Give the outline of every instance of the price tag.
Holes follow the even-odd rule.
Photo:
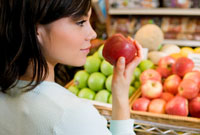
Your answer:
[[[192,60],[193,61],[195,66],[194,66],[193,70],[197,70],[200,71],[200,54],[199,54],[191,53],[193,54],[188,54],[188,58]]]
[[[142,59],[144,60],[148,58],[148,48],[142,48]]]

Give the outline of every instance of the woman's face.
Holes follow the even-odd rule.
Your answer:
[[[91,46],[90,41],[92,39],[96,38],[96,34],[94,30],[92,28],[89,21],[91,15],[91,11],[90,9],[87,16],[83,16],[83,17],[76,21],[73,20],[69,17],[62,18],[51,23],[46,25],[38,25],[37,30],[39,42],[40,42],[42,46],[42,50],[46,59],[48,63],[55,66],[55,64],[60,63],[67,65],[76,66],[81,66],[85,64],[87,53],[88,55]]]

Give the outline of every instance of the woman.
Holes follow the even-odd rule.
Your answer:
[[[130,117],[128,102],[128,96],[129,86],[134,68],[137,66],[141,59],[141,48],[138,44],[139,56],[125,67],[125,59],[121,57],[114,68],[112,87],[113,99],[113,109],[110,132],[108,129],[106,121],[91,104],[84,102],[69,92],[64,88],[54,82],[54,68],[57,63],[73,66],[83,66],[90,49],[90,40],[95,38],[96,34],[93,30],[89,21],[91,13],[91,0],[0,0],[0,63],[1,61],[0,72],[0,132],[1,135],[112,135],[130,135],[134,134],[133,129],[133,122]]]

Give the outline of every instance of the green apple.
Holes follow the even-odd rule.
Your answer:
[[[98,53],[99,52],[95,52],[92,56],[99,58]]]
[[[136,79],[134,75],[132,76],[131,85],[134,84],[135,79]]]
[[[111,94],[108,100],[108,103],[112,104],[112,94]]]
[[[106,91],[108,90],[102,89],[104,90],[100,90],[96,95],[94,100],[97,101],[107,103],[110,95],[110,92]]]
[[[76,95],[78,94],[79,90],[76,86],[70,86],[68,89],[69,91]]]
[[[134,75],[136,80],[139,80],[140,74],[141,76],[141,71],[139,67],[136,67],[133,73],[133,75]]]
[[[140,86],[141,84],[141,82],[140,81],[135,81],[133,85],[137,90]]]
[[[130,86],[129,89],[129,99],[132,95],[136,90],[133,86],[132,86]]]
[[[104,88],[104,86],[106,78],[104,74],[99,72],[95,72],[93,73],[89,76],[88,83],[89,88],[95,91],[98,91]]]
[[[83,88],[83,90],[82,88],[78,94],[78,97],[87,99],[92,100],[93,100],[95,96],[95,92],[88,88]]]
[[[101,45],[98,49],[98,54],[99,58],[104,59],[103,55],[102,54],[103,49],[104,45]]]
[[[87,82],[89,77],[89,73],[85,72],[87,71],[81,70],[79,71],[75,74],[74,79],[75,87],[76,85],[78,89],[79,87],[79,89],[87,87]]]
[[[142,60],[139,65],[139,69],[140,68],[142,72],[148,69],[153,69],[154,67],[154,63],[152,61],[148,60]]]
[[[113,67],[110,63],[105,60],[103,60],[100,67],[100,71],[105,75],[108,76],[112,74],[113,72]]]
[[[92,56],[88,56],[86,60],[86,62],[84,66],[84,69],[89,73],[98,72],[101,64],[101,59],[97,57]]]
[[[108,76],[107,80],[106,78],[105,86],[107,90],[111,91],[112,79],[112,75],[111,75],[109,76]]]

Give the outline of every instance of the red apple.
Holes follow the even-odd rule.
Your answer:
[[[156,99],[151,100],[150,104],[149,105],[148,112],[157,113],[164,114],[165,113],[165,109],[166,101],[163,99],[158,98]]]
[[[150,99],[159,98],[161,96],[163,88],[162,89],[162,85],[159,81],[153,80],[147,80],[144,84],[143,83],[141,87],[142,95],[142,96]]]
[[[198,96],[193,99],[189,102],[189,111],[191,116],[200,118],[200,93]]]
[[[190,59],[186,57],[181,57],[177,59],[175,63],[174,63],[172,67],[173,73],[178,75],[182,77],[188,72],[192,71],[194,67],[194,62]]]
[[[180,84],[178,88],[178,93],[179,95],[184,97],[188,99],[191,99],[197,96],[199,91],[199,89],[198,84],[193,81],[194,80],[188,79],[183,79]]]
[[[143,72],[142,73],[140,76],[140,81],[142,84],[146,82],[148,80],[156,80],[160,82],[161,82],[161,76],[156,70],[152,69],[148,69]]]
[[[169,76],[170,75],[172,74],[168,72],[168,69],[160,67],[156,67],[156,71],[161,75],[161,77],[165,78]]]
[[[183,79],[190,79],[194,81],[195,83],[199,84],[200,82],[200,72],[198,71],[191,71],[193,72],[189,72],[185,74]]]
[[[168,76],[164,82],[164,86],[162,87],[164,87],[164,91],[174,94],[174,95],[178,93],[178,87],[181,81],[181,78],[177,75],[176,74]]]
[[[133,110],[142,111],[147,111],[149,103],[150,103],[150,100],[146,98],[142,98],[144,97],[140,98],[139,98],[134,101],[132,108]]]
[[[168,92],[163,92],[161,96],[161,98],[165,100],[166,102],[170,101],[173,97],[174,99],[174,95]]]
[[[138,50],[135,44],[135,41],[130,40],[129,38],[125,38],[122,34],[114,34],[114,35],[107,39],[104,45],[103,52],[103,56],[110,64],[115,65],[119,57],[125,57],[126,63],[127,64],[133,60],[137,55],[137,52]]]
[[[167,114],[175,115],[184,116],[188,116],[188,100],[185,98],[181,96],[175,96],[174,98],[169,101],[166,105],[166,109],[165,110]]]
[[[166,77],[172,74],[172,67],[176,60],[172,57],[170,56],[164,56],[166,57],[162,57],[159,61],[158,64],[158,68],[162,76],[162,77]]]

